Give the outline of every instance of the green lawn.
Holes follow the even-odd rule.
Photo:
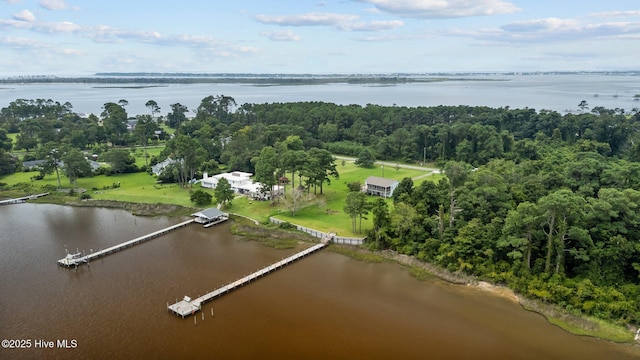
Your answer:
[[[366,169],[355,166],[351,161],[346,161],[344,166],[338,161],[337,169],[340,175],[339,179],[331,179],[331,184],[325,184],[323,194],[316,197],[306,207],[301,209],[293,217],[282,203],[272,205],[270,201],[252,201],[244,197],[236,198],[226,211],[247,216],[266,223],[270,216],[326,232],[333,232],[343,236],[362,236],[362,234],[353,234],[351,230],[351,218],[343,212],[343,207],[348,191],[346,184],[357,181],[361,183],[369,176],[382,176],[382,170],[380,166],[370,169]],[[194,207],[190,200],[190,190],[200,189],[199,184],[190,189],[181,189],[177,184],[157,184],[155,177],[143,172],[110,176],[103,175],[78,179],[77,188],[86,189],[93,199],[148,203],[163,203]],[[58,186],[55,175],[47,175],[44,179],[36,181],[30,179],[39,172],[23,172],[1,177],[0,182],[5,182],[11,185],[22,182],[39,186],[48,185]],[[384,176],[398,180],[407,177],[416,177],[426,173],[420,170],[400,169],[391,168],[387,166],[384,171]],[[433,174],[413,182],[416,186],[423,181],[438,181],[443,175]],[[372,217],[362,221],[363,232],[372,227]],[[71,187],[68,179],[62,175],[61,182],[63,187],[67,188]],[[150,154],[159,153],[161,148],[148,148]],[[143,154],[142,149],[138,149],[136,155]],[[113,184],[119,184],[119,188],[111,188]],[[391,200],[387,200],[391,209],[393,205]],[[213,194],[212,189],[202,189]]]
[[[327,232],[333,232],[343,236],[362,236],[362,234],[353,234],[351,230],[352,226],[351,218],[343,212],[343,207],[348,191],[346,184],[357,181],[361,183],[369,176],[382,176],[382,170],[380,166],[370,169],[364,169],[356,166],[348,160],[343,167],[339,160],[337,168],[340,175],[339,180],[331,179],[331,184],[325,184],[323,194],[317,197],[312,204],[298,211],[294,217],[282,204],[273,205],[268,201],[250,201],[245,198],[236,199],[231,207],[227,208],[227,211],[237,213],[251,217],[262,222],[267,222],[270,215],[286,221]],[[404,169],[390,169],[385,166],[384,177],[400,180],[405,177],[416,177],[425,173],[424,171]],[[414,183],[418,184],[425,180],[438,181],[442,175],[436,174],[422,178]],[[372,227],[372,219],[369,215],[367,219],[362,221],[363,232]],[[392,201],[388,200],[390,207],[392,207]]]
[[[136,147],[133,155],[136,161],[135,162],[136,166],[140,167],[146,165],[144,154],[144,147]],[[166,146],[163,144],[162,145],[150,146],[147,147],[147,152],[149,159],[154,156],[158,156]]]
[[[156,184],[156,178],[146,173],[135,173],[131,174],[122,174],[115,176],[107,176],[103,175],[86,178],[81,178],[77,180],[77,188],[86,189],[88,194],[94,199],[123,201],[145,203],[160,203],[175,204],[185,206],[194,206],[190,201],[189,189],[180,189],[178,185],[174,184]],[[50,185],[57,186],[57,180],[55,175],[47,175],[44,179],[32,182],[31,177],[38,174],[38,172],[20,172],[8,176],[0,177],[0,182],[5,182],[9,184],[14,184],[22,182],[39,186]],[[63,188],[71,188],[68,178],[61,176],[61,184]],[[114,184],[120,183],[120,187],[114,189],[110,188]]]

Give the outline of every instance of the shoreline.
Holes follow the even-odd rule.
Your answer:
[[[551,304],[547,304],[521,296],[508,287],[480,280],[473,276],[451,272],[429,263],[423,262],[411,256],[397,253],[391,250],[373,251],[360,247],[333,244],[330,248],[335,252],[358,260],[370,262],[393,261],[400,265],[410,268],[410,274],[419,280],[423,280],[427,277],[433,277],[451,284],[466,286],[509,300],[518,304],[525,310],[534,312],[541,315],[550,323],[557,326],[574,335],[581,336],[587,336],[622,344],[629,344],[635,346],[640,346],[640,329],[627,324],[626,331],[630,335],[630,340],[619,340],[599,335],[599,331],[603,325],[615,326],[602,320],[573,315]],[[62,203],[47,201],[43,198],[34,203],[51,203],[61,205],[84,207],[99,207],[125,210],[136,216],[187,216],[197,209],[177,205],[159,203],[155,204],[137,203],[109,200],[83,200],[63,201]],[[236,234],[253,241],[263,242],[255,237],[251,228],[260,234],[257,238],[265,236],[265,231],[270,229],[247,219],[242,219],[244,230]],[[282,246],[282,233],[276,244],[264,244],[268,246]],[[278,229],[278,233],[292,232]],[[299,237],[294,237],[297,241],[301,241]],[[411,269],[420,269],[420,273]],[[430,276],[425,276],[422,272],[426,272]]]
[[[536,313],[542,316],[551,324],[557,326],[571,334],[578,336],[585,336],[621,344],[626,344],[640,349],[640,329],[627,324],[624,327],[628,340],[620,339],[619,334],[622,330],[621,326],[599,319],[573,315],[552,304],[547,304],[522,296],[505,286],[493,284],[468,275],[453,273],[429,263],[423,262],[411,256],[397,253],[389,250],[375,251],[344,245],[335,245],[349,249],[337,252],[358,260],[370,261],[366,255],[378,256],[388,261],[392,261],[409,268],[411,275],[420,280],[425,278],[411,270],[417,268],[428,273],[439,280],[452,284],[465,286],[503,298],[518,304],[522,309]],[[612,329],[618,331],[617,337],[605,335],[613,333]]]

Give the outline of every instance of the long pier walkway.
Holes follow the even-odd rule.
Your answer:
[[[0,205],[16,204],[19,203],[25,202],[28,200],[36,199],[44,196],[49,195],[48,191],[47,193],[44,193],[27,196],[19,198],[11,199],[4,200],[0,201]]]
[[[168,310],[183,318],[196,312],[201,310],[202,304],[212,300],[265,275],[289,264],[303,257],[313,253],[325,247],[330,239],[323,239],[322,243],[313,246],[297,253],[278,262],[264,268],[215,290],[195,299],[186,296],[181,300],[171,305],[167,304]]]
[[[91,260],[119,251],[145,241],[158,237],[178,228],[183,227],[195,221],[195,219],[191,219],[181,223],[165,228],[143,236],[122,243],[96,252],[93,252],[87,255],[83,255],[79,253],[75,254],[68,254],[65,258],[58,260],[58,265],[68,267],[76,266],[87,263]]]

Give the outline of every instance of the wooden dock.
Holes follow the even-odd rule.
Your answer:
[[[22,203],[27,201],[28,200],[32,200],[41,197],[49,195],[48,191],[47,193],[44,193],[32,195],[14,199],[9,199],[0,201],[0,205],[4,205]]]
[[[87,255],[75,254],[68,254],[65,258],[58,260],[58,265],[68,267],[76,266],[87,263],[91,260],[116,252],[135,245],[148,240],[158,237],[178,228],[183,227],[195,221],[195,219],[190,219],[190,220],[165,228],[143,236],[122,243],[96,252],[93,252]]]
[[[257,271],[240,279],[199,297],[195,299],[186,296],[181,300],[171,305],[167,304],[167,309],[179,316],[184,317],[195,313],[201,310],[201,305],[223,295],[233,290],[276,270],[298,260],[303,257],[315,252],[326,246],[327,242],[323,242],[306,249],[297,253],[278,262]]]

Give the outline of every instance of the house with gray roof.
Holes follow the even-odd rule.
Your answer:
[[[392,196],[394,191],[400,183],[396,180],[374,176],[369,176],[365,181],[364,188],[364,192],[370,195],[376,196],[380,196],[388,198]]]
[[[43,166],[46,161],[47,160],[34,160],[30,161],[24,161],[22,164],[23,168],[26,169],[32,170],[35,168]]]
[[[178,161],[179,160],[174,160],[170,158],[168,158],[163,161],[152,166],[152,171],[154,175],[159,176],[165,168],[169,165]]]

